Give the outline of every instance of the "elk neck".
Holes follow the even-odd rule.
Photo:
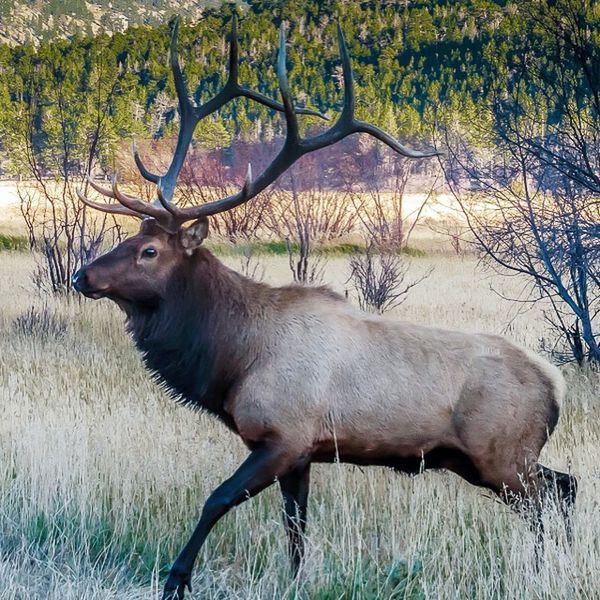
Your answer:
[[[182,402],[207,409],[231,428],[235,428],[231,418],[223,409],[224,402],[255,360],[261,346],[259,336],[261,329],[260,321],[265,312],[260,302],[264,285],[255,282],[229,269],[208,251],[201,248],[191,257],[186,258],[168,283],[168,292],[163,299],[153,306],[133,306],[128,309],[128,328],[138,348],[142,353],[147,368]]]

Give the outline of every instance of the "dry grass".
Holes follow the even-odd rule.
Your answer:
[[[210,490],[231,473],[246,453],[240,443],[213,419],[173,404],[149,379],[124,331],[122,314],[108,302],[47,300],[45,322],[67,323],[41,334],[38,327],[17,327],[14,322],[33,305],[41,311],[45,300],[35,297],[28,283],[33,261],[23,254],[0,254],[0,401],[3,409],[0,429],[0,598],[155,599],[169,564],[185,541]],[[533,540],[525,523],[496,502],[451,474],[433,473],[410,479],[382,469],[361,469],[340,465],[314,468],[308,539],[308,558],[303,576],[296,584],[289,578],[278,490],[272,489],[228,514],[211,535],[194,574],[195,597],[209,599],[307,598],[312,600],[396,598],[461,599],[600,598],[600,517],[598,512],[600,437],[597,376],[569,371],[569,397],[558,428],[543,456],[544,463],[564,471],[570,466],[581,482],[575,523],[576,543],[569,551],[559,527],[549,527],[546,559],[539,574],[533,570]],[[502,332],[515,309],[489,290],[489,281],[476,274],[474,261],[440,257],[415,260],[415,271],[435,266],[434,274],[413,292],[405,304],[389,317],[466,329]],[[510,336],[534,348],[544,329],[538,308],[513,319]],[[267,281],[289,281],[285,258],[265,258]],[[325,276],[337,290],[344,290],[345,259],[332,259]]]

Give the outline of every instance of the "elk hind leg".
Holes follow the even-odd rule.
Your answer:
[[[279,482],[284,502],[284,524],[288,537],[290,558],[294,576],[298,574],[304,555],[304,537],[307,521],[307,504],[309,491],[310,473],[310,462],[304,466],[300,466],[279,478]]]
[[[485,487],[495,492],[503,502],[526,520],[535,536],[535,566],[539,569],[541,558],[544,552],[544,525],[542,517],[543,511],[543,484],[540,480],[537,463],[533,462],[520,467],[514,464],[500,469],[481,469],[484,475]]]
[[[576,499],[578,486],[577,479],[572,475],[552,470],[542,465],[539,465],[540,476],[544,484],[545,490],[545,500],[553,501],[557,502],[563,518],[565,526],[566,536],[570,545],[573,541],[573,531],[572,516]]]

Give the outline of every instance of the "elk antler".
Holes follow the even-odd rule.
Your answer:
[[[181,124],[175,151],[171,164],[165,176],[160,177],[149,172],[143,164],[134,146],[135,161],[143,176],[148,180],[157,184],[158,203],[152,204],[126,196],[119,191],[114,180],[112,190],[107,190],[90,182],[93,188],[105,195],[118,200],[120,204],[100,204],[84,200],[89,206],[110,212],[130,215],[134,212],[142,213],[138,217],[149,216],[155,218],[163,228],[174,233],[183,223],[202,217],[209,216],[232,209],[248,201],[274,182],[280,175],[305,154],[329,146],[354,133],[366,133],[382,141],[399,154],[411,158],[423,158],[439,155],[436,151],[424,152],[412,150],[402,145],[388,133],[373,125],[355,118],[355,99],[353,75],[350,61],[341,27],[337,26],[338,40],[343,70],[344,90],[344,100],[342,112],[334,125],[322,133],[310,138],[301,138],[296,114],[309,114],[325,118],[322,114],[305,109],[294,109],[287,77],[285,38],[282,24],[280,34],[277,73],[282,101],[281,105],[256,92],[240,87],[237,81],[238,68],[237,56],[236,21],[233,19],[229,73],[229,79],[219,94],[200,107],[194,107],[189,99],[176,51],[177,20],[174,27],[171,43],[171,61],[181,116]],[[243,188],[234,195],[197,206],[181,208],[171,202],[178,174],[181,170],[195,128],[198,122],[237,96],[246,96],[277,110],[284,112],[287,126],[285,142],[279,153],[257,179],[253,180],[250,164]]]
[[[230,44],[228,80],[218,94],[200,106],[194,106],[191,101],[177,55],[177,40],[179,24],[179,17],[174,20],[170,44],[170,59],[177,96],[181,122],[175,151],[170,165],[165,175],[160,176],[149,171],[144,165],[134,142],[132,148],[135,162],[140,172],[145,179],[157,184],[157,201],[151,203],[128,196],[119,191],[114,176],[111,190],[99,186],[88,176],[87,181],[95,191],[107,197],[118,200],[119,204],[96,203],[90,200],[78,189],[77,194],[81,201],[91,207],[106,212],[141,218],[153,217],[169,231],[175,231],[182,225],[175,220],[175,212],[171,203],[177,178],[181,170],[197,124],[204,118],[220,109],[225,104],[238,97],[246,97],[275,110],[284,112],[284,106],[260,93],[242,86],[238,82],[239,67],[238,60],[237,18],[233,14]],[[295,113],[319,117],[328,120],[322,113],[306,108],[296,108]]]
[[[150,172],[143,164],[134,143],[133,151],[136,163],[143,177],[149,181],[158,184],[161,179],[163,196],[171,200],[175,187],[177,177],[181,169],[195,129],[199,121],[216,111],[235,98],[243,96],[254,100],[270,108],[280,111],[284,111],[284,106],[259,93],[241,86],[238,82],[238,55],[237,20],[235,14],[232,19],[232,28],[230,41],[229,72],[227,82],[219,93],[201,106],[194,107],[190,100],[186,84],[179,63],[177,52],[177,38],[179,23],[179,18],[174,22],[170,46],[170,57],[176,91],[178,99],[181,122],[175,152],[171,163],[165,175],[161,177]],[[324,115],[318,112],[303,108],[296,108],[295,112],[319,117],[327,119]]]

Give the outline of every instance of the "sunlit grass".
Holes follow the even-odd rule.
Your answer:
[[[26,254],[0,253],[0,403],[0,598],[157,599],[167,568],[189,535],[209,492],[233,471],[247,453],[241,443],[213,419],[174,404],[149,378],[124,330],[122,314],[107,301],[59,300],[37,297],[30,285],[32,261]],[[580,479],[580,494],[575,520],[576,541],[572,550],[567,546],[556,514],[548,514],[547,556],[538,574],[533,567],[533,540],[525,523],[484,493],[447,473],[430,473],[412,479],[379,468],[362,469],[341,465],[317,465],[313,471],[307,560],[299,580],[290,580],[278,489],[273,488],[230,513],[216,526],[199,558],[194,577],[194,597],[212,599],[379,599],[600,598],[600,517],[598,512],[600,437],[599,382],[596,374],[568,369],[569,394],[558,429],[542,455],[543,463],[561,470],[571,469]],[[539,307],[519,315],[512,305],[490,291],[490,283],[507,291],[519,291],[518,281],[489,280],[476,273],[474,260],[437,257],[416,258],[411,267],[415,273],[434,267],[432,276],[413,290],[407,302],[387,317],[458,328],[502,333],[510,320],[510,337],[535,349],[545,330]],[[22,328],[17,323],[33,307],[67,326],[40,333],[38,327]],[[262,257],[267,282],[282,283],[290,280],[286,257]],[[332,257],[324,276],[340,293],[346,288],[347,258]],[[235,268],[240,259],[231,255],[226,261]]]

